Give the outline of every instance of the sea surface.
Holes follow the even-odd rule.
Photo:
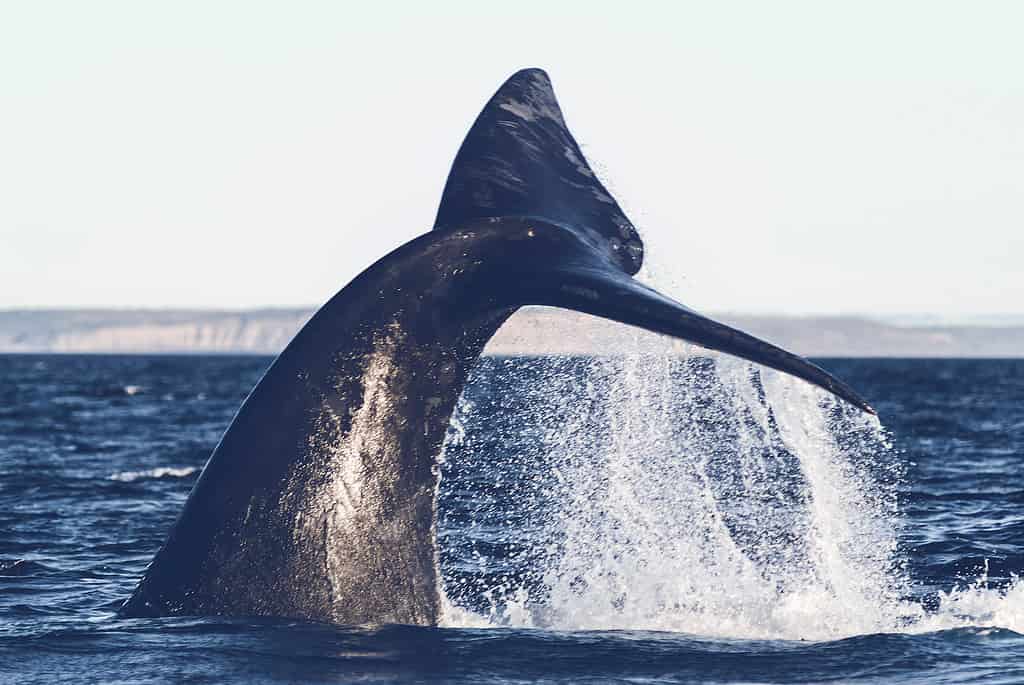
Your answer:
[[[727,359],[632,356],[609,358],[484,358],[461,400],[446,441],[439,499],[439,558],[447,606],[442,627],[325,625],[284,619],[211,618],[121,619],[116,613],[168,532],[203,464],[246,394],[272,360],[260,357],[0,356],[0,682],[253,682],[579,683],[770,682],[1024,683],[1024,455],[1024,360],[819,359],[878,408],[881,424],[798,381]]]

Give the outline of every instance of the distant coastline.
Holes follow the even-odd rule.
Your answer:
[[[293,308],[234,311],[172,310],[0,310],[0,353],[249,354],[277,354],[312,314],[312,309]],[[964,357],[969,358],[1024,357],[1024,324],[996,325],[900,325],[864,317],[807,317],[719,314],[716,318],[808,357]],[[681,354],[692,354],[694,347],[677,341],[669,341],[639,330],[573,312],[538,307],[521,310],[499,332],[485,350],[490,354],[603,354],[640,349],[646,351],[671,349]]]

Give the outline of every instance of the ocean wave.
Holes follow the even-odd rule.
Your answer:
[[[52,568],[39,562],[22,559],[0,559],[0,576],[28,576],[53,571]]]
[[[117,472],[109,476],[109,479],[122,482],[132,482],[140,480],[152,479],[175,478],[184,478],[190,476],[198,471],[198,467],[158,467],[151,469],[139,471],[129,471]]]

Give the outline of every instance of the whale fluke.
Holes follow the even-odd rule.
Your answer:
[[[446,183],[434,230],[446,230],[476,219],[512,216],[532,216],[572,228],[576,233],[590,237],[592,246],[605,253],[628,274],[635,274],[642,264],[643,246],[638,233],[614,199],[594,173],[567,127],[547,74],[539,69],[527,69],[516,73],[503,84],[480,114],[460,147]]]
[[[284,349],[245,401],[207,463],[167,539],[122,610],[122,615],[266,615],[345,623],[437,623],[439,603],[434,526],[439,454],[448,423],[469,371],[490,338],[518,307],[535,304],[565,307],[663,333],[781,370],[820,386],[866,411],[872,411],[850,388],[806,360],[698,314],[632,279],[643,261],[643,245],[634,227],[590,168],[566,126],[546,73],[532,68],[513,75],[485,106],[456,156],[433,229],[378,260],[328,301]]]

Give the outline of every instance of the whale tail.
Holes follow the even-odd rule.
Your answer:
[[[631,278],[643,263],[643,246],[637,232],[586,161],[567,128],[546,75],[537,69],[518,72],[501,87],[477,119],[453,163],[434,230],[401,246],[361,273],[318,311],[277,358],[243,404],[205,466],[169,536],[122,610],[122,615],[268,615],[347,623],[436,623],[440,610],[435,549],[437,460],[454,407],[469,372],[488,340],[519,305],[535,304],[566,307],[676,337],[760,363],[807,380],[870,412],[871,408],[847,386],[804,359],[697,314]]]
[[[546,73],[539,69],[525,69],[514,74],[501,86],[480,113],[456,156],[442,198],[434,230],[451,230],[474,220],[508,217],[530,217],[546,221],[576,235],[578,244],[556,256],[529,254],[530,268],[541,273],[522,274],[526,285],[515,304],[543,304],[581,311],[677,338],[779,370],[823,388],[867,412],[875,413],[873,408],[844,383],[803,358],[702,315],[632,279],[643,263],[644,247],[636,229],[591,168],[567,126]]]

